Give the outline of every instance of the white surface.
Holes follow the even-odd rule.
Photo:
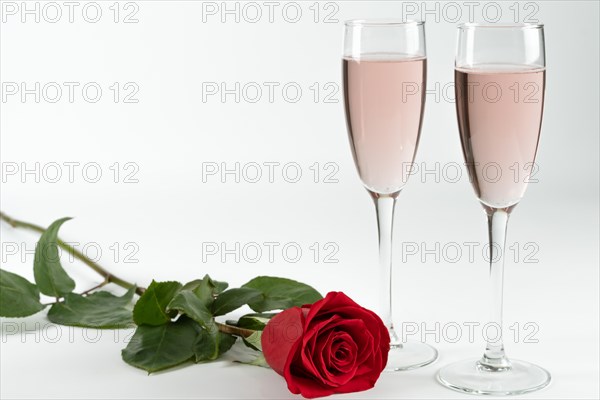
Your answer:
[[[19,17],[7,16],[0,29],[0,81],[5,82],[98,82],[104,90],[101,101],[21,102],[16,95],[0,103],[1,157],[4,169],[11,163],[98,162],[104,177],[96,184],[87,183],[79,173],[71,184],[65,176],[58,184],[12,176],[2,181],[1,208],[10,215],[44,225],[64,215],[77,217],[62,228],[61,237],[102,249],[101,264],[130,280],[146,286],[151,280],[191,280],[206,273],[237,286],[260,274],[285,276],[310,283],[323,292],[340,289],[368,308],[377,307],[376,232],[373,206],[358,182],[347,141],[342,103],[313,102],[310,84],[340,83],[341,23],[314,23],[309,1],[300,3],[305,17],[296,24],[287,23],[276,13],[274,23],[222,22],[212,16],[203,24],[201,2],[137,2],[139,24],[112,23],[111,2],[102,2],[103,20],[91,25],[75,15],[75,23],[20,22]],[[540,2],[536,17],[546,24],[548,71],[547,103],[539,152],[539,183],[532,185],[510,221],[508,242],[520,246],[518,261],[506,260],[505,326],[520,323],[520,341],[506,340],[508,355],[542,365],[552,373],[553,381],[549,388],[522,398],[598,398],[598,84],[598,2]],[[433,175],[416,175],[401,196],[396,218],[396,302],[400,321],[433,327],[463,326],[463,336],[456,344],[429,334],[426,338],[442,355],[436,364],[414,371],[383,375],[373,390],[339,398],[473,398],[443,389],[433,378],[440,365],[482,353],[481,329],[470,344],[464,322],[486,320],[486,266],[480,256],[486,233],[484,217],[465,176],[457,183],[436,183]],[[94,344],[96,332],[61,327],[58,340],[42,313],[26,320],[2,319],[0,374],[1,398],[291,398],[282,379],[269,370],[223,362],[191,366],[150,376],[123,363],[119,357],[125,341],[124,331],[116,340],[109,330]],[[429,96],[417,162],[432,169],[435,163],[462,162],[453,103]],[[299,103],[288,103],[278,95],[273,102],[202,101],[202,82],[298,82],[304,92]],[[287,183],[277,174],[274,183],[202,181],[202,163],[298,162],[304,175],[299,183]],[[428,87],[452,83],[455,24],[427,15]],[[256,263],[210,256],[202,263],[202,243],[269,242],[298,243],[304,255],[297,263],[286,262],[279,252],[272,263],[266,257]],[[32,254],[36,236],[1,225],[2,267],[31,277]],[[402,16],[401,2],[340,2],[336,19]],[[401,261],[402,242],[442,248],[459,244],[464,256],[454,263],[443,257],[413,255]],[[109,86],[114,82],[134,82],[140,87],[137,104],[113,103]],[[339,183],[313,183],[310,164],[337,163]],[[111,164],[137,163],[139,183],[113,183]],[[338,244],[337,263],[314,262],[310,248],[313,242]],[[80,264],[64,263],[85,290],[99,280]],[[125,263],[123,246],[130,241],[139,246],[138,263]],[[536,323],[538,343],[523,343],[526,322]],[[536,263],[524,262],[527,242],[537,245]],[[14,331],[23,321],[29,329],[40,323],[39,335]],[[477,258],[469,261],[465,242],[477,242]],[[110,246],[117,241],[122,249],[115,263]],[[505,19],[512,20],[508,2],[502,4]],[[15,243],[20,250],[15,255],[5,250]]]

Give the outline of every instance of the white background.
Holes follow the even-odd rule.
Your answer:
[[[342,21],[350,18],[405,17],[426,20],[429,90],[417,165],[439,173],[415,174],[399,199],[395,228],[395,306],[399,309],[396,322],[420,327],[415,339],[428,328],[425,340],[439,349],[441,356],[435,364],[415,371],[383,375],[374,390],[342,396],[348,398],[431,398],[470,397],[443,389],[434,379],[437,368],[450,362],[480,355],[484,345],[480,326],[471,341],[465,323],[487,318],[487,269],[481,253],[486,239],[485,218],[465,175],[453,184],[454,171],[444,167],[462,162],[451,87],[456,23],[469,21],[469,7],[458,1],[461,18],[443,3],[357,2],[321,3],[316,23],[313,2],[297,2],[303,14],[296,24],[286,21],[282,12],[287,3],[279,2],[269,23],[268,8],[261,2],[262,19],[252,24],[255,10],[238,3],[240,18],[202,13],[213,5],[189,1],[153,1],[121,2],[116,24],[113,2],[98,2],[103,14],[97,23],[87,22],[81,12],[87,2],[80,2],[69,23],[68,8],[59,2],[63,18],[51,24],[55,11],[39,1],[40,22],[32,15],[12,14],[3,0],[0,46],[2,191],[0,208],[9,215],[46,226],[63,215],[77,217],[64,225],[60,236],[90,250],[101,248],[101,264],[129,280],[145,286],[153,279],[189,281],[208,273],[237,287],[258,274],[282,276],[307,282],[322,292],[342,290],[365,306],[377,309],[378,288],[375,211],[355,172],[346,134],[341,91],[325,102],[325,95],[340,85]],[[522,398],[598,398],[598,131],[598,14],[598,2],[549,1],[524,3],[498,2],[504,22],[523,22],[526,16],[546,23],[547,81],[546,106],[538,158],[539,174],[511,218],[507,245],[514,246],[506,262],[505,315],[508,355],[540,364],[553,374],[550,387]],[[290,398],[283,379],[267,369],[239,365],[227,360],[207,365],[193,365],[148,377],[119,359],[128,332],[105,331],[96,342],[96,331],[52,326],[42,313],[25,320],[2,319],[1,398]],[[2,225],[2,268],[32,277],[32,253],[37,236]],[[236,182],[233,175],[202,177],[208,163],[236,164],[280,162],[270,183],[264,166],[262,180],[250,184],[254,168]],[[203,244],[214,242],[232,248],[236,244],[279,242],[271,261],[264,246],[262,258],[254,263],[246,257],[203,255]],[[223,103],[218,94],[202,100],[205,82],[225,83],[228,88],[254,81],[263,87],[263,98],[254,104],[229,94]],[[8,94],[6,89],[24,82],[28,88],[53,82],[63,85],[62,99],[51,104],[56,92],[42,93],[38,104],[33,95]],[[83,292],[100,280],[82,265],[63,261]],[[493,21],[497,7],[476,3],[472,21]],[[102,87],[102,96],[95,104],[84,99],[81,88],[91,82]],[[296,104],[283,98],[281,88],[290,81],[303,89]],[[303,250],[297,263],[284,259],[281,249],[288,242]],[[333,162],[337,183],[324,183],[324,164]],[[336,263],[324,262],[326,242],[337,246]],[[279,82],[271,103],[264,82]],[[139,88],[133,104],[122,101],[133,86]],[[78,162],[71,183],[64,163]],[[78,82],[71,104],[65,82]],[[40,176],[22,174],[23,168],[34,169],[39,162]],[[293,179],[296,164],[303,175],[296,184],[285,181]],[[117,103],[110,87],[117,81],[121,90]],[[475,257],[471,260],[465,242],[475,242]],[[98,183],[91,183],[96,165],[103,173]],[[136,183],[125,183],[127,173],[135,170]],[[61,165],[62,176],[55,184],[55,163]],[[123,18],[133,12],[137,23],[123,23]],[[524,343],[534,326],[536,343]],[[311,247],[316,241],[321,248],[316,261]],[[316,182],[312,164],[319,163],[321,173]],[[457,344],[453,342],[456,324],[462,328]],[[316,81],[320,88],[319,99],[310,88]],[[411,244],[418,254],[401,254]],[[88,5],[86,17],[94,19],[94,9]],[[285,17],[295,18],[293,4]],[[339,22],[325,23],[328,14]],[[132,260],[124,257],[137,248]]]

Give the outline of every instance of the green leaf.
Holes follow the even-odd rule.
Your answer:
[[[54,304],[48,312],[48,316],[49,320],[55,323],[63,325],[104,329],[125,328],[133,323],[132,314],[132,310],[129,306],[135,292],[135,288],[131,288],[125,295],[119,297],[105,291],[99,291],[87,296],[82,296],[78,294],[72,293],[65,295],[64,302]]]
[[[219,355],[223,354],[229,350],[235,343],[237,339],[235,336],[221,332],[219,332],[219,341],[218,345],[219,351]]]
[[[256,289],[262,292],[263,296],[260,300],[254,301],[248,304],[255,312],[261,312],[280,309],[282,310],[296,306],[313,303],[318,300],[322,299],[321,294],[309,285],[288,279],[275,277],[261,276],[251,280],[241,287],[244,287]]]
[[[66,294],[72,292],[75,287],[75,282],[67,275],[60,262],[57,241],[58,231],[62,224],[72,218],[62,218],[52,223],[40,238],[35,251],[34,262],[34,277],[40,291],[46,295],[56,297],[62,297]]]
[[[143,324],[155,326],[164,324],[171,321],[176,315],[176,312],[171,312],[167,310],[167,306],[179,292],[182,287],[181,283],[172,281],[168,282],[157,282],[153,281],[136,303],[133,312],[133,320],[138,326]]]
[[[257,366],[266,368],[270,368],[270,367],[266,361],[266,360],[263,353],[261,352],[255,356],[255,358],[249,361],[236,361],[238,362],[249,365]]]
[[[270,368],[264,357],[263,352],[257,350],[252,346],[248,345],[246,342],[238,341],[232,348],[230,353],[235,362],[244,364]]]
[[[214,336],[206,330],[201,329],[198,334],[196,340],[194,344],[194,349],[195,361],[198,362],[206,361],[215,359],[218,351],[217,343]]]
[[[219,281],[212,280],[213,283],[215,288],[215,294],[219,294],[226,290],[229,286],[229,285],[227,282]]]
[[[249,336],[245,338],[244,339],[244,343],[248,345],[252,348],[259,351],[262,351],[262,346],[261,341],[262,331],[258,331],[253,333]]]
[[[205,275],[203,279],[199,279],[191,281],[184,285],[183,290],[193,290],[202,284],[207,283],[213,290],[215,294],[219,294],[228,288],[229,284],[226,282],[213,280],[209,275]]]
[[[203,279],[195,280],[188,283],[181,290],[188,290],[194,292],[206,307],[210,310],[216,296],[228,287],[228,284],[225,282],[221,282],[212,280],[209,275],[205,275]]]
[[[199,287],[201,284],[203,280],[201,279],[198,279],[191,281],[182,286],[182,290],[187,290],[192,291]]]
[[[194,359],[194,349],[198,331],[197,333],[198,326],[193,320],[183,317],[174,322],[170,322],[159,326],[152,326],[144,325],[138,326],[131,340],[128,344],[126,348],[122,350],[122,359],[127,363],[135,367],[140,368],[150,373],[176,366],[183,363]]]
[[[237,321],[236,326],[247,329],[259,331],[262,331],[271,318],[278,314],[274,313],[254,313],[252,314],[248,314],[243,316]]]
[[[197,322],[203,327],[211,332],[217,332],[217,328],[214,321],[213,316],[201,300],[194,292],[187,290],[181,290],[168,305],[167,310],[175,310],[183,313]]]
[[[244,305],[253,302],[262,300],[262,292],[256,289],[248,288],[234,288],[226,291],[220,294],[214,302],[213,305],[213,312],[214,316],[224,315],[239,308]]]
[[[205,361],[215,360],[232,347],[237,338],[232,335],[219,332],[215,335],[212,335],[209,331],[202,329],[198,335],[194,347],[195,360],[197,363]]]
[[[24,278],[16,274],[0,269],[0,316],[5,317],[25,317],[37,313],[46,307],[39,302],[40,294],[36,286]]]

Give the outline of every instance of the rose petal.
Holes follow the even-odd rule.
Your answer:
[[[324,299],[315,302],[311,307],[310,305],[310,310],[307,316],[307,322],[309,323],[313,319],[315,315],[320,314],[326,313],[333,310],[337,313],[337,309],[343,307],[350,306],[359,308],[363,308],[356,303],[342,292],[329,292]]]
[[[338,387],[334,389],[334,393],[338,394],[347,393],[357,392],[367,390],[373,388],[381,373],[374,373],[376,374],[361,376],[363,377],[356,377],[344,385]]]
[[[332,339],[332,342],[338,342],[343,346],[347,347],[349,358],[345,367],[346,368],[340,368],[334,363],[329,363],[329,365],[325,366],[325,372],[329,380],[337,386],[340,386],[345,384],[352,379],[353,379],[357,369],[356,358],[356,354],[358,350],[356,344],[348,334],[344,332],[337,332]],[[324,351],[328,351],[326,348]]]
[[[380,372],[372,375],[360,377],[351,380],[344,385],[337,387],[328,387],[321,384],[317,384],[314,380],[300,376],[284,375],[288,384],[288,388],[292,394],[300,394],[306,398],[313,398],[329,396],[329,395],[356,392],[362,391],[370,389],[374,386],[380,375]]]
[[[352,307],[341,307],[338,311],[340,315],[351,315],[355,318],[359,318],[363,320],[368,328],[373,337],[374,344],[379,344],[379,349],[375,353],[382,356],[379,360],[379,368],[383,369],[387,363],[390,339],[387,329],[381,320],[376,314],[369,310],[358,306],[361,309],[357,309]]]
[[[284,375],[288,384],[288,390],[292,393],[296,394],[300,394],[306,398],[312,398],[323,397],[331,395],[336,393],[333,388],[325,385],[316,383],[314,380],[300,376],[295,376],[291,374],[287,375]]]
[[[336,323],[342,321],[342,317],[338,315],[333,315],[326,319],[315,321],[310,325],[306,320],[306,326],[305,331],[303,338],[303,346],[314,346],[317,336],[322,333],[331,326],[335,326]]]
[[[318,379],[323,381],[323,383],[328,383],[323,380],[324,377],[319,372],[315,364],[313,357],[319,336],[319,332],[330,324],[334,323],[342,318],[338,316],[334,316],[327,320],[323,321],[307,329],[303,338],[302,343],[301,356],[302,364],[306,370],[306,373],[314,375]]]
[[[362,359],[361,362],[370,357],[373,348],[372,341],[372,337],[361,320],[344,320],[338,317],[325,321],[321,322],[311,329],[311,339],[306,347],[302,350],[302,360],[308,371],[315,374],[315,378],[323,383],[336,387],[344,384],[354,377],[358,367],[357,355],[360,351]],[[330,348],[334,340],[343,339],[352,350],[352,362],[344,368],[337,367],[329,361],[325,362],[325,357],[330,358],[331,354]],[[364,349],[359,350],[359,346],[353,338],[357,338]],[[315,335],[314,331],[320,331],[319,335]],[[310,344],[316,341],[315,345],[311,347]]]
[[[355,341],[349,341],[341,335],[348,335],[344,333],[334,339],[329,350],[330,359],[329,360],[329,366],[343,373],[349,372],[355,367],[357,360],[358,347]]]
[[[332,318],[326,321],[320,323],[314,328],[308,328],[311,336],[314,340],[315,335],[314,331],[318,329],[323,334],[330,330],[336,330],[348,332],[353,341],[355,341],[359,350],[357,364],[361,364],[366,360],[371,357],[374,351],[374,338],[367,326],[361,319],[349,319],[345,320],[339,317],[337,318]]]
[[[331,364],[325,361],[325,358],[330,358],[329,350],[332,341],[339,340],[341,335],[347,335],[342,339],[345,340],[352,341],[352,338],[348,335],[342,332],[331,331],[329,336],[326,338],[324,337],[319,340],[317,346],[313,355],[318,371],[324,382],[331,386],[336,387],[344,384],[354,376],[355,369],[351,368],[345,372],[340,371],[336,368],[332,368]]]
[[[323,335],[319,335],[319,338],[313,351],[310,355],[313,359],[316,369],[316,373],[324,383],[330,386],[337,386],[336,382],[331,379],[331,374],[328,370],[326,362],[324,357],[326,354],[324,349],[325,349],[331,337],[335,335],[335,331],[329,331]]]
[[[278,314],[269,321],[264,330],[261,337],[262,348],[265,359],[271,368],[281,375],[283,375],[284,369],[287,361],[292,358],[293,352],[291,351],[293,347],[302,342],[303,332],[303,322],[304,316],[300,307],[293,307]]]
[[[308,312],[305,315],[306,319],[306,323],[309,324],[312,320],[318,313],[321,307],[322,308],[330,299],[330,294],[334,292],[330,292],[323,298],[311,304],[306,304],[302,306],[303,311],[304,310]]]

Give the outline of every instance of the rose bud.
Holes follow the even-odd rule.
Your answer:
[[[329,292],[326,297],[312,304],[287,309],[271,319],[263,331],[261,341],[264,357],[271,368],[284,377],[291,392],[309,398],[320,397],[338,393],[358,392],[372,388],[379,377],[387,362],[390,339],[388,332],[382,321],[375,313],[360,306],[342,292]]]

